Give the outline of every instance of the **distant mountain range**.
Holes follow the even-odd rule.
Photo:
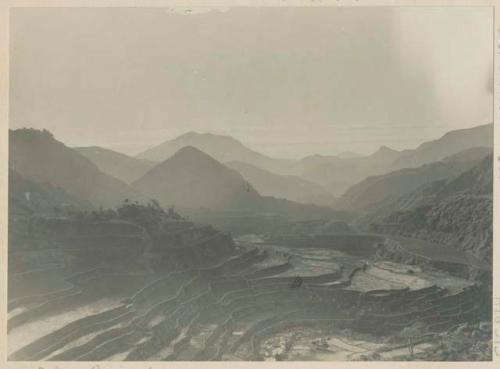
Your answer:
[[[148,196],[157,200],[162,204],[192,209],[198,209],[202,211],[240,210],[254,207],[262,198],[257,192],[239,173],[223,165],[207,154],[191,146],[186,146],[177,151],[174,155],[156,166],[132,184],[137,189]]]
[[[136,158],[111,150],[95,146],[89,147],[76,147],[74,149],[93,162],[100,170],[113,176],[127,183],[131,183],[141,177],[157,163],[152,161]]]
[[[220,162],[239,161],[254,165],[264,169],[279,173],[290,164],[293,162],[292,160],[272,158],[245,147],[241,142],[230,136],[217,135],[209,133],[204,134],[193,132],[189,132],[172,140],[168,140],[161,144],[145,151],[137,155],[137,158],[150,160],[160,162],[169,158],[182,148],[186,146],[192,146],[204,152]]]
[[[82,201],[87,201],[96,206],[108,207],[117,205],[126,198],[133,199],[142,199],[141,195],[127,184],[99,170],[96,165],[78,152],[58,141],[47,131],[42,131],[31,129],[20,129],[9,132],[9,164],[12,169],[27,179],[61,188],[70,195]]]
[[[397,151],[383,146],[370,156],[312,156],[297,160],[272,159],[246,148],[234,138],[189,134],[180,141],[190,137],[200,145],[209,136],[205,149],[214,151],[226,164],[200,149],[189,145],[182,147],[156,164],[148,159],[134,158],[99,147],[73,149],[56,140],[48,131],[22,129],[9,132],[9,221],[21,220],[34,213],[57,215],[61,209],[79,208],[84,209],[115,207],[126,199],[143,202],[155,198],[163,207],[172,206],[190,217],[200,216],[207,222],[220,222],[222,226],[236,224],[236,229],[254,229],[251,225],[274,227],[269,219],[280,218],[312,221],[347,219],[353,229],[413,238],[462,249],[487,262],[492,258],[493,171],[492,166],[492,124],[448,133],[439,139],[423,144],[414,150]],[[234,158],[245,158],[249,161],[239,161]],[[275,172],[265,166],[278,168]],[[173,150],[170,142],[165,147]],[[337,199],[333,194],[342,192]]]
[[[452,131],[447,133],[438,139],[424,143],[414,150],[404,150],[401,154],[392,164],[391,169],[396,169],[417,167],[427,163],[441,160],[446,157],[465,150],[476,147],[493,147],[493,124],[488,124],[471,128]]]
[[[493,150],[493,147],[475,147],[461,151],[440,160],[445,163],[468,164],[476,165],[478,163],[488,156],[492,154]]]
[[[244,162],[229,162],[224,164],[237,171],[249,182],[254,186],[259,193],[265,196],[270,196],[278,198],[282,198],[302,203],[307,203],[325,206],[332,206],[336,199],[331,193],[320,185],[297,176],[289,175],[279,175]]]
[[[300,160],[292,167],[291,173],[308,179],[322,185],[335,195],[340,195],[352,185],[371,175],[386,173],[391,164],[399,157],[400,152],[384,146],[374,153],[368,156],[348,158],[344,159],[337,156],[324,156],[316,155],[307,157]]]
[[[70,148],[55,139],[49,132],[30,129],[10,131],[10,167],[25,179],[61,188],[70,196],[97,206],[113,206],[125,199],[144,199],[155,198],[165,204],[206,211],[244,210],[253,211],[303,211],[306,204],[311,204],[307,211],[323,213],[324,208],[315,205],[351,211],[371,211],[433,181],[452,177],[468,169],[492,151],[492,124],[449,132],[439,139],[420,145],[417,149],[397,151],[384,146],[371,155],[361,156],[349,152],[334,156],[314,155],[298,160],[272,158],[250,149],[232,137],[209,134],[187,133],[144,152],[135,158],[101,147]]]
[[[323,206],[332,206],[336,198],[329,191],[316,183],[308,181],[297,176],[289,175],[280,175],[253,165],[243,162],[232,161],[224,164],[229,167],[239,172],[261,195],[266,196],[276,197],[307,204],[315,204]],[[75,149],[94,163],[102,171],[126,182],[131,183],[140,178],[154,166],[159,163],[133,157],[108,149],[94,146],[92,147],[76,147]]]
[[[457,130],[449,132],[436,140],[424,143],[417,148],[399,151],[383,146],[373,154],[366,156],[362,156],[348,151],[337,155],[328,156],[322,155],[313,155],[297,160],[273,158],[259,153],[246,147],[239,141],[229,136],[216,135],[208,133],[204,134],[190,132],[156,146],[139,154],[138,158],[156,161],[163,161],[185,146],[193,146],[206,153],[221,162],[239,162],[249,164],[276,174],[285,175],[292,175],[323,186],[327,192],[335,196],[340,196],[351,186],[370,176],[385,174],[399,169],[419,167],[424,164],[433,162],[467,149],[477,147],[492,147],[493,143],[492,137],[493,125],[489,124],[468,129]]]
[[[126,199],[144,201],[155,198],[166,206],[171,205],[192,211],[240,211],[255,212],[323,215],[333,212],[330,209],[307,204],[302,204],[269,196],[262,196],[236,171],[225,166],[207,154],[193,147],[184,147],[164,162],[156,164],[97,147],[73,149],[56,140],[50,132],[31,129],[10,130],[10,165],[12,186],[11,201],[28,208],[33,205],[33,209],[45,210],[61,206],[74,205],[85,208],[96,207],[113,207],[121,203]],[[104,171],[129,180],[145,171],[147,171],[130,185]],[[125,173],[128,167],[132,173]],[[101,171],[94,162],[99,163]]]
[[[164,206],[174,206],[180,209],[199,212],[242,211],[273,213],[308,213],[322,215],[329,214],[332,210],[311,205],[305,205],[282,199],[278,199],[268,196],[261,196],[255,189],[238,171],[231,169],[197,148],[186,146],[176,152],[173,156],[156,166],[132,184],[137,189],[148,197],[156,199]]]
[[[489,148],[473,148],[461,152],[452,156],[445,158],[441,161],[423,165],[417,168],[407,168],[381,175],[368,177],[359,183],[349,188],[343,196],[339,198],[335,205],[336,209],[343,209],[368,211],[373,209],[400,197],[423,185],[439,180],[453,177],[465,171],[478,163],[493,151]]]
[[[492,154],[490,154],[473,167],[459,175],[432,182],[415,190],[399,199],[396,203],[392,205],[392,208],[398,210],[406,210],[431,205],[451,196],[461,195],[465,195],[477,198],[492,198],[493,194],[493,171]]]
[[[347,159],[359,157],[364,156],[357,153],[350,151],[344,151],[337,155],[339,158],[343,159]]]

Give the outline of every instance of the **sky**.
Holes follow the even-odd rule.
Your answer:
[[[490,123],[493,119],[493,21],[491,7],[353,8],[235,8],[20,8],[11,10],[10,37],[10,128],[31,127],[47,129],[69,146],[99,145],[132,155],[189,131],[231,135],[253,149],[272,156],[296,158],[314,154],[337,154],[347,150],[367,154],[383,145],[398,149],[413,148],[425,141],[439,137],[448,131]]]

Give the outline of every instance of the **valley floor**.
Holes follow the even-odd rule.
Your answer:
[[[10,275],[9,290],[8,354],[10,360],[92,360],[375,360],[405,360],[420,357],[442,345],[442,335],[463,326],[480,331],[480,340],[487,340],[481,330],[471,327],[484,319],[481,302],[486,296],[482,287],[466,279],[435,269],[423,269],[419,266],[353,255],[331,248],[305,248],[266,244],[258,237],[241,237],[234,253],[215,264],[163,273],[135,265],[118,267],[109,265],[73,270],[63,265]],[[410,329],[410,341],[404,331]]]

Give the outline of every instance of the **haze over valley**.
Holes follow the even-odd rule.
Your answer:
[[[202,360],[307,359],[415,359],[415,349],[424,358],[442,358],[433,340],[441,335],[465,337],[490,318],[489,304],[476,304],[489,294],[492,253],[492,124],[448,133],[417,148],[397,151],[384,146],[369,156],[312,156],[296,160],[269,157],[249,149],[232,137],[190,132],[134,157],[97,146],[69,148],[50,132],[27,128],[10,131],[9,215],[9,261],[11,265],[9,315],[10,359],[83,360]],[[414,319],[424,346],[407,346],[409,353],[397,349],[400,326],[391,326],[391,313]],[[371,325],[358,300],[370,297],[371,310],[387,321],[386,329]],[[234,292],[236,298],[221,306],[232,311],[230,321],[220,321],[216,300]],[[340,322],[337,330],[299,322],[312,317]],[[184,313],[173,312],[178,325],[166,318],[168,301],[190,308]],[[409,288],[410,310],[388,304]],[[441,310],[456,298],[463,303],[452,320]],[[247,321],[242,314],[249,298],[258,302]],[[29,345],[20,339],[28,328],[38,332]],[[435,304],[435,315],[422,315],[427,303]],[[42,327],[41,317],[55,318],[54,325]],[[95,329],[85,329],[86,318],[98,322]],[[198,335],[209,334],[211,342],[200,345]],[[41,273],[43,291],[31,280]],[[379,336],[389,340],[371,351]],[[418,305],[420,294],[430,295],[423,306]],[[478,356],[478,351],[465,351],[460,357]],[[487,339],[479,354],[487,357]],[[144,327],[146,336],[133,328],[138,324]],[[106,328],[107,315],[117,320]],[[350,342],[350,349],[339,345],[338,340]],[[283,303],[295,308],[283,314]],[[85,317],[78,311],[85,308],[92,315]],[[206,332],[208,321],[218,328]],[[252,352],[247,345],[260,339]],[[270,323],[274,328],[266,333],[262,328]],[[237,325],[247,333],[235,335]],[[305,339],[307,350],[298,349]],[[379,289],[384,295],[370,295]]]
[[[10,18],[8,245],[7,357],[11,361],[492,361],[493,181],[493,12],[488,7],[320,7],[148,8],[12,8]]]

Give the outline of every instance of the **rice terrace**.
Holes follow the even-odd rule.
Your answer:
[[[9,112],[7,357],[9,361],[492,361],[493,221],[492,11],[486,7],[278,7],[190,8],[15,8],[10,11],[10,101]]]

